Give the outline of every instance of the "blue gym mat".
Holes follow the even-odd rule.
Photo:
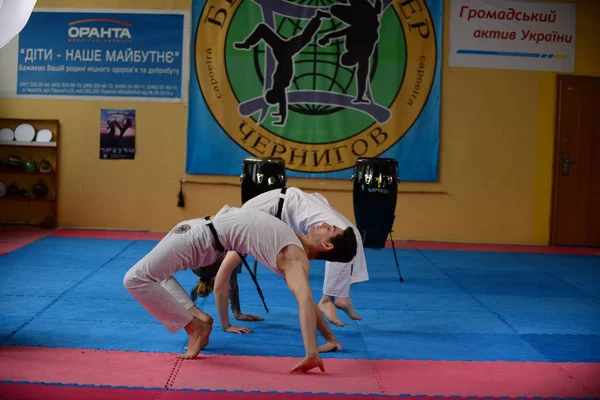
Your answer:
[[[326,356],[332,358],[497,361],[600,362],[600,256],[396,249],[404,282],[400,282],[391,249],[366,249],[370,280],[353,286],[352,299],[363,321],[352,321],[340,310],[338,315],[346,327],[331,327],[343,345],[343,350]],[[4,283],[0,288],[0,342],[4,345],[15,345],[157,352],[181,352],[186,344],[185,331],[171,334],[142,308],[124,289],[122,282],[125,272],[153,248],[157,241],[146,241],[47,237],[0,257],[0,277]],[[256,332],[250,336],[222,332],[218,323],[213,297],[198,300],[196,305],[217,319],[206,353],[275,356],[303,356],[296,302],[282,279],[262,266],[258,267],[258,278],[270,310],[267,314],[248,274],[244,270],[239,277],[242,311],[264,317],[264,322],[235,321],[231,315],[232,324],[250,327]],[[310,279],[316,302],[321,298],[325,262],[312,261]],[[175,276],[188,291],[195,285],[197,278],[191,271],[180,271]]]

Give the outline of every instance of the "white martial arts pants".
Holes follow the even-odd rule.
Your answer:
[[[192,249],[189,240],[172,231],[149,253],[137,263],[126,273],[123,283],[128,292],[153,316],[167,328],[171,333],[175,333],[192,321],[192,314],[188,311],[194,304],[186,292],[173,275],[180,270],[191,269],[211,264],[222,254],[212,247],[214,239],[208,227],[195,228],[196,239],[194,244],[196,248]],[[203,259],[191,262],[191,256],[194,252],[201,254]]]

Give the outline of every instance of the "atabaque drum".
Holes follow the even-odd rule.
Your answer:
[[[285,169],[285,161],[281,158],[274,157],[270,158],[247,157],[243,161],[242,172],[240,177],[241,183],[241,188],[242,204],[256,196],[265,192],[275,189],[282,188],[286,185],[287,179]]]
[[[364,157],[356,160],[352,177],[353,185],[353,202],[356,225],[362,237],[364,248],[384,248],[387,237],[392,230],[395,216],[395,211],[397,200],[397,192],[399,180],[398,172],[398,163],[396,159],[386,158],[368,158]]]

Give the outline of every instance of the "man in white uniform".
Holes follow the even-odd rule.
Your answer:
[[[167,234],[154,249],[131,268],[124,277],[124,286],[137,301],[172,333],[184,328],[188,335],[188,351],[179,357],[186,359],[195,358],[206,344],[212,329],[212,318],[194,307],[192,300],[173,276],[178,271],[212,264],[227,251],[239,251],[251,255],[270,269],[285,278],[289,288],[298,301],[301,330],[306,352],[305,359],[292,368],[290,372],[307,371],[316,367],[324,371],[323,364],[319,356],[316,337],[317,324],[326,326],[313,299],[308,279],[309,259],[335,258],[341,261],[352,259],[356,252],[356,240],[339,228],[328,225],[313,229],[306,235],[299,236],[288,226],[276,218],[257,210],[245,210],[225,206],[213,217],[183,221]]]
[[[320,193],[308,194],[297,188],[291,188],[276,189],[263,193],[249,200],[243,205],[241,209],[255,209],[263,211],[279,218],[293,229],[297,233],[306,234],[310,228],[324,222],[344,229],[351,228],[355,234],[357,245],[356,257],[349,262],[337,262],[330,260],[326,261],[325,277],[323,287],[323,296],[318,305],[329,321],[338,326],[344,326],[336,314],[336,307],[342,309],[353,319],[362,319],[355,313],[350,296],[350,284],[369,280],[363,246],[360,234],[354,225],[346,218],[330,206],[327,200]],[[215,281],[215,302],[227,301],[224,294],[227,290],[231,273],[241,261],[236,252],[230,252],[225,258],[220,268]],[[222,326],[230,326],[227,306],[217,304]]]

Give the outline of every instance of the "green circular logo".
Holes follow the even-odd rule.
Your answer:
[[[331,172],[351,167],[357,157],[377,156],[395,144],[413,124],[426,102],[433,80],[436,61],[436,43],[430,16],[426,6],[418,13],[390,0],[242,0],[231,4],[226,0],[207,0],[200,18],[196,40],[196,71],[203,96],[213,116],[224,130],[235,142],[255,156],[284,158],[288,169],[309,172]],[[424,34],[423,26],[428,26],[431,32]],[[414,25],[420,19],[425,25]]]

